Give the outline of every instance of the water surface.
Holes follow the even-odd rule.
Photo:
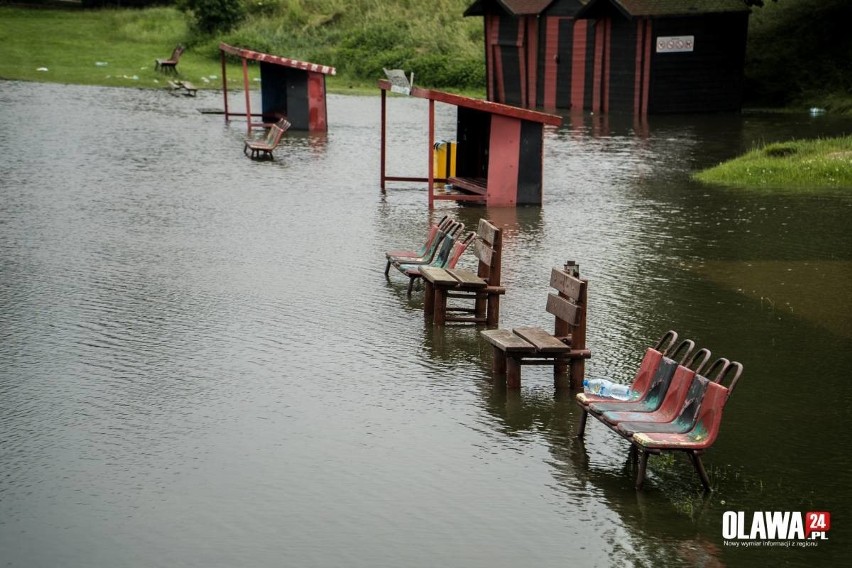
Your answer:
[[[847,565],[852,557],[845,514],[852,502],[846,431],[850,407],[852,238],[848,229],[852,200],[845,192],[757,194],[692,183],[689,174],[767,141],[851,132],[850,123],[827,117],[755,115],[630,119],[568,114],[562,127],[546,131],[544,206],[508,210],[441,203],[430,213],[422,185],[391,184],[386,196],[379,191],[379,97],[330,96],[328,134],[288,133],[274,161],[251,161],[241,153],[246,124],[197,111],[222,105],[218,92],[185,99],[157,91],[0,82],[0,565],[17,567],[344,566],[382,567],[657,566]],[[715,491],[707,498],[684,456],[651,457],[645,492],[635,492],[626,443],[592,420],[583,445],[576,438],[578,412],[569,393],[555,392],[548,368],[524,367],[521,392],[508,392],[490,378],[490,351],[470,326],[434,330],[422,322],[422,291],[406,298],[406,278],[384,279],[384,250],[415,245],[430,222],[447,213],[473,227],[484,216],[505,228],[503,326],[552,324],[544,309],[549,268],[575,259],[590,282],[588,372],[628,380],[647,346],[670,328],[746,368],[726,410],[721,436],[705,458]],[[721,541],[722,512],[829,510],[835,517],[829,539],[815,549],[732,549]],[[424,101],[393,97],[390,101],[389,174],[426,175],[427,106]],[[438,137],[453,137],[454,109],[438,104]]]

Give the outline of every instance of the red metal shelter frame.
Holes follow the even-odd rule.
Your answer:
[[[322,107],[312,110],[310,130],[325,130],[327,126],[325,122],[325,86],[324,79],[325,75],[335,75],[337,70],[333,67],[316,64],[254,51],[229,45],[221,42],[219,46],[222,71],[222,79],[224,103],[224,112],[226,123],[233,116],[245,116],[249,135],[253,127],[267,127],[271,123],[263,122],[252,122],[253,117],[261,117],[261,113],[252,113],[251,108],[248,69],[248,60],[252,60],[304,71],[308,74],[308,104]],[[240,57],[242,61],[242,69],[245,97],[245,113],[233,113],[229,111],[227,82],[226,59],[226,54],[234,55]]]
[[[446,194],[436,195],[434,191],[435,183],[449,180],[435,177],[434,167],[435,137],[435,101],[482,112],[491,115],[492,123],[499,123],[519,135],[522,121],[544,125],[559,126],[563,118],[559,116],[445,92],[417,87],[411,87],[410,95],[429,100],[428,118],[429,124],[428,149],[428,178],[404,176],[390,176],[386,174],[386,165],[387,91],[391,90],[391,82],[383,79],[378,81],[378,86],[381,90],[381,119],[380,184],[382,193],[386,192],[386,181],[428,182],[429,208],[433,208],[435,200],[448,200],[478,202],[489,201],[483,194]],[[503,148],[491,148],[496,156],[502,152]],[[504,201],[492,203],[496,205],[510,205]],[[514,156],[516,168],[518,157]],[[540,160],[535,166],[541,168]],[[507,152],[511,152],[516,148],[509,148]]]

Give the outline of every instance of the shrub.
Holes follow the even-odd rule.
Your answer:
[[[204,34],[212,34],[218,32],[226,32],[232,29],[242,22],[246,15],[246,10],[242,0],[179,0],[178,5],[181,9],[191,15],[195,31]]]

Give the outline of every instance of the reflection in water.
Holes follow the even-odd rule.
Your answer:
[[[242,156],[243,126],[196,109],[219,104],[219,93],[199,93],[197,100],[159,92],[0,82],[0,464],[0,549],[8,566],[305,566],[558,566],[571,565],[750,566],[756,557],[797,567],[850,557],[840,524],[818,550],[734,550],[721,542],[720,519],[724,510],[843,510],[852,504],[847,453],[824,433],[842,431],[850,398],[849,250],[849,196],[760,195],[694,184],[688,174],[765,141],[849,131],[849,121],[787,116],[654,117],[643,122],[615,115],[568,114],[563,127],[546,130],[543,207],[484,209],[443,202],[430,213],[423,186],[399,184],[379,193],[378,97],[329,97],[329,132],[319,137],[289,131],[274,161],[256,162]],[[554,324],[544,309],[550,268],[575,259],[590,282],[589,372],[629,380],[645,348],[669,328],[745,365],[743,379],[727,409],[720,439],[705,458],[716,491],[705,499],[690,464],[680,456],[652,458],[645,492],[633,491],[635,473],[624,441],[590,423],[584,444],[575,437],[578,411],[569,393],[555,393],[548,368],[526,368],[520,393],[491,382],[491,351],[471,326],[434,329],[422,321],[422,293],[408,299],[402,278],[383,279],[384,251],[420,241],[427,225],[447,213],[473,228],[483,214],[505,230],[501,326]],[[426,176],[427,107],[419,100],[401,98],[391,105],[388,172]],[[437,107],[437,138],[453,137],[455,116],[441,104]]]

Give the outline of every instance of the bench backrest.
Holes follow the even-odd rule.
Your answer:
[[[435,267],[442,268],[446,267],[454,247],[456,241],[457,235],[462,233],[464,229],[464,224],[459,222],[453,221],[451,226],[445,231],[440,239],[436,239],[434,255],[429,264]]]
[[[174,49],[171,55],[169,60],[177,63],[185,48],[183,45],[177,45]]]
[[[446,262],[441,268],[454,269],[459,259],[468,247],[476,238],[476,233],[470,232],[467,234],[456,238],[451,251]]]
[[[290,123],[286,119],[282,119],[271,126],[267,136],[266,143],[272,148],[276,147],[279,144],[284,132],[290,127]]]
[[[564,340],[571,345],[572,349],[585,349],[586,329],[587,280],[574,276],[565,269],[553,268],[551,272],[550,286],[557,290],[556,294],[550,293],[547,298],[546,311],[555,316],[554,336]]]
[[[674,330],[668,330],[661,338],[654,347],[647,348],[639,367],[631,383],[630,390],[630,400],[634,401],[644,398],[662,359],[671,349],[679,336]]]
[[[491,286],[499,286],[501,277],[502,235],[502,231],[486,219],[480,219],[476,236],[476,240],[473,246],[473,252],[478,261],[477,275],[484,280]]]
[[[439,237],[439,232],[447,229],[452,221],[448,215],[444,215],[439,221],[440,222],[431,224],[427,233],[427,236],[424,242],[419,249],[416,256],[421,257],[425,256],[430,250],[433,250],[433,246]]]
[[[656,405],[660,414],[666,417],[665,421],[674,420],[681,411],[695,377],[699,375],[708,362],[712,352],[703,347],[694,353],[687,363],[677,365],[666,389],[659,388],[648,396],[657,397],[657,400],[651,399]]]
[[[713,382],[720,383],[730,365],[729,361],[724,358],[719,358],[711,365],[706,374],[697,373],[690,385],[682,402],[677,417],[673,420],[671,431],[683,433],[688,432],[694,425],[697,419],[698,411],[709,383]]]

